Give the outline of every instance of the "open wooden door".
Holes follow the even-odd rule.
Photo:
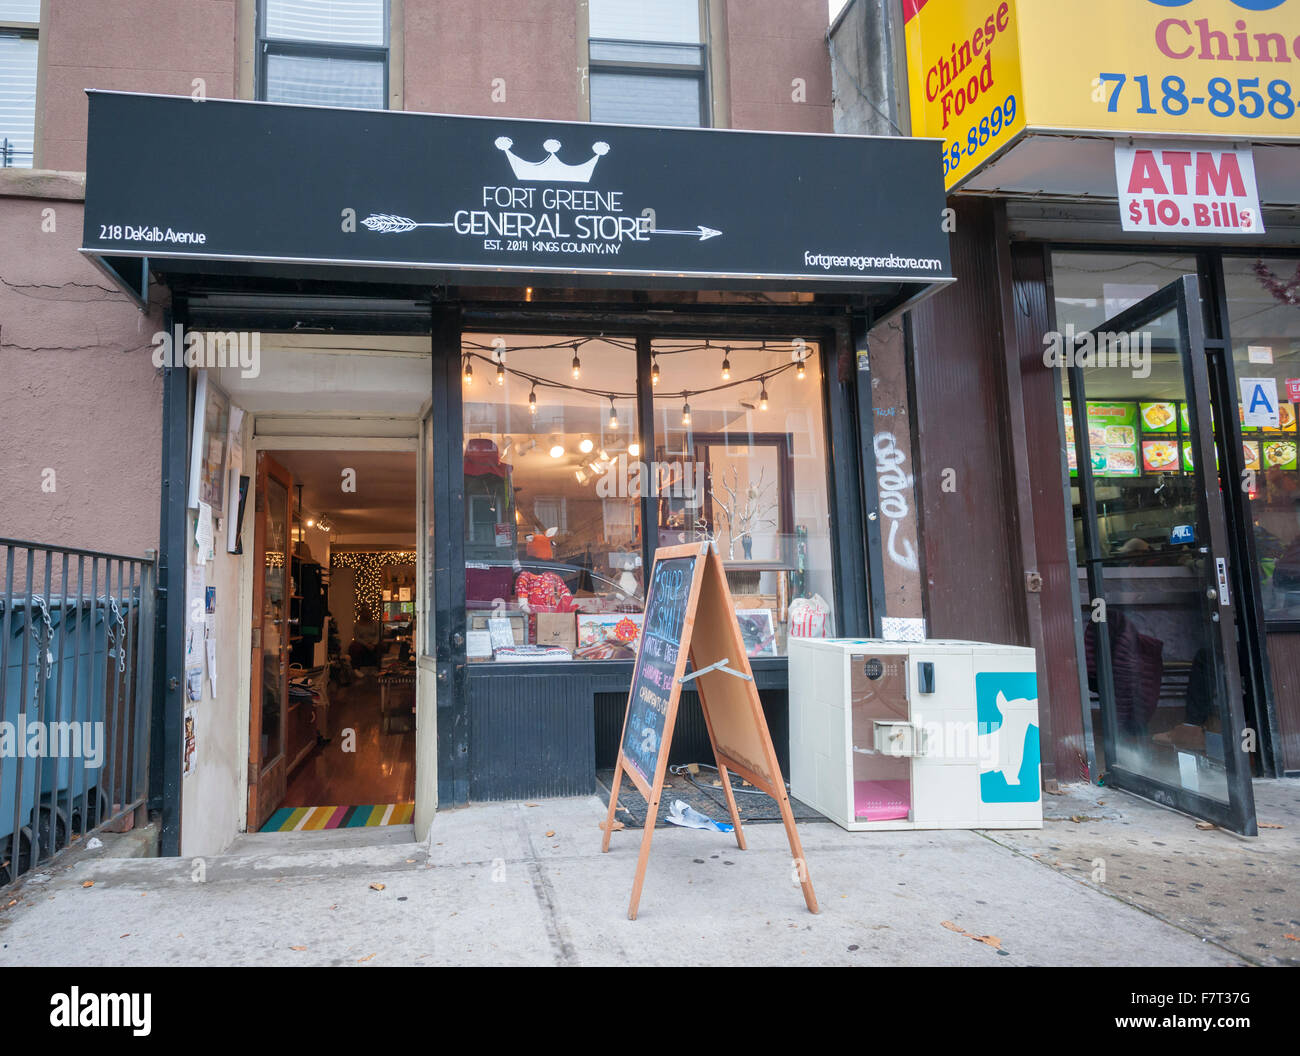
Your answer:
[[[286,758],[291,546],[290,530],[292,475],[263,451],[257,457],[251,675],[248,830],[257,832],[285,796],[287,772]]]

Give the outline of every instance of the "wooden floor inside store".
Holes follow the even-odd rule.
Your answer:
[[[328,719],[330,743],[317,747],[290,776],[282,807],[409,803],[414,799],[415,777],[415,732],[384,733],[381,726],[380,691],[373,670],[369,670],[349,687],[331,685]],[[344,730],[355,730],[354,752],[344,752]]]

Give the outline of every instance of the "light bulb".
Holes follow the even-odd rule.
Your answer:
[[[768,408],[768,394],[764,383],[760,392],[759,407],[760,411],[766,411]]]
[[[496,367],[496,384],[499,386],[504,386],[506,373],[503,363],[498,363]]]
[[[552,458],[557,459],[563,456],[565,452],[563,445],[557,442],[550,447],[550,454]]]
[[[688,427],[691,423],[691,410],[688,402],[684,402],[682,412],[682,424]]]
[[[731,367],[729,359],[729,356],[725,355],[722,362],[721,375],[723,381],[727,381],[730,380],[731,374]]]
[[[306,527],[311,528],[315,525],[314,519],[309,518],[306,522]]]
[[[530,392],[529,399],[529,411],[531,415],[536,415],[537,411],[537,402],[535,386]]]
[[[581,375],[581,362],[575,350],[575,354],[572,360],[572,376],[574,380],[578,380]]]
[[[628,445],[628,453],[631,457],[636,458],[640,456],[640,444],[634,441]]]
[[[801,380],[804,379],[806,371],[804,359],[802,358],[798,360],[796,370],[797,378]]]
[[[656,357],[652,361],[651,378],[652,386],[656,386],[659,384],[660,376],[660,370]]]
[[[472,385],[473,371],[470,359],[466,356],[464,363],[464,368],[463,379],[466,386]]]
[[[609,429],[616,431],[619,427],[619,422],[616,409],[613,401],[611,398],[611,407],[610,416],[608,424]]]
[[[585,454],[591,452],[594,447],[593,441],[588,437],[584,436],[579,445],[581,452]]]

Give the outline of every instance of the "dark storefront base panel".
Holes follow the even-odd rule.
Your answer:
[[[594,794],[596,769],[614,767],[626,707],[631,663],[603,663],[544,668],[488,665],[470,672],[470,801],[484,801]],[[785,664],[754,668],[761,699],[783,773],[788,771],[789,730]],[[712,751],[696,693],[683,693],[669,763],[713,763]]]
[[[1269,633],[1266,638],[1273,683],[1274,699],[1280,736],[1278,752],[1282,768],[1288,772],[1300,772],[1300,633]]]
[[[715,761],[697,693],[682,693],[669,759],[670,765],[697,763],[714,765]],[[615,766],[627,699],[626,694],[598,694],[594,701],[595,725],[595,753],[597,769],[609,769]],[[760,691],[760,698],[783,774],[788,778],[789,733],[788,726],[788,694],[782,690]]]

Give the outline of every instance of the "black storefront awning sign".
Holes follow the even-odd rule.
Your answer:
[[[402,272],[412,281],[489,282],[518,277],[532,284],[564,284],[564,276],[608,277],[615,286],[640,276],[645,286],[858,289],[881,283],[926,287],[952,280],[947,236],[941,226],[944,195],[938,142],[929,140],[640,127],[308,107],[94,91],[90,97],[83,251],[120,276],[123,258],[146,257],[154,267],[165,261],[271,263]]]

